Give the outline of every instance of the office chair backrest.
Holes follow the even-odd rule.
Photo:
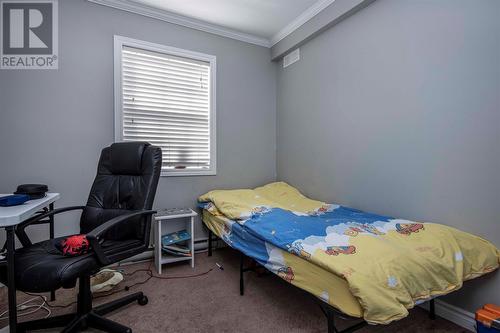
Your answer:
[[[87,204],[81,216],[80,223],[81,233],[87,233],[99,225],[114,217],[135,211],[152,209],[154,199],[161,170],[162,160],[162,150],[145,142],[123,142],[114,144],[102,150],[95,179],[90,192]],[[149,232],[150,218],[138,218],[123,225],[117,226],[106,233],[105,240],[143,239],[149,242]]]

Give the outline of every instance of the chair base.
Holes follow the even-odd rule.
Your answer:
[[[90,290],[90,277],[82,277],[80,280],[80,288],[78,298],[77,312],[48,318],[18,323],[17,328],[17,332],[22,332],[61,327],[65,328],[60,332],[67,333],[79,332],[88,328],[92,328],[111,333],[131,333],[132,329],[123,325],[108,319],[104,318],[104,315],[136,301],[141,305],[146,305],[149,299],[141,292],[134,293],[102,305],[92,308],[92,298]]]

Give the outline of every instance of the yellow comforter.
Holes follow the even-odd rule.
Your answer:
[[[331,205],[306,198],[296,189],[280,181],[256,189],[212,191],[200,197],[199,201],[207,204],[205,208],[215,215],[223,215],[238,222],[231,225],[233,229],[239,228],[266,242],[309,261],[346,280],[351,292],[357,299],[363,309],[364,319],[370,323],[383,324],[403,318],[416,303],[460,288],[465,280],[474,278],[497,269],[499,265],[500,253],[496,247],[482,238],[440,224],[422,223],[371,214],[336,205]],[[278,275],[289,281],[293,278],[293,271],[288,267],[277,268]],[[226,238],[231,242],[231,230],[227,230]]]

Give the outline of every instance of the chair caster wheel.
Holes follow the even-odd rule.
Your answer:
[[[147,296],[143,296],[142,298],[138,299],[138,304],[142,306],[143,306],[147,304],[148,304],[148,300]]]

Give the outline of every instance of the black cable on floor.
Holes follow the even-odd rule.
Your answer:
[[[92,297],[95,299],[109,296],[125,291],[129,291],[133,287],[147,283],[150,279],[167,280],[178,279],[191,278],[203,276],[209,274],[214,269],[212,268],[204,272],[190,275],[172,276],[155,276],[151,268],[152,264],[151,262],[147,269],[138,269],[132,272],[128,273],[121,273],[125,276],[132,276],[137,273],[141,272],[145,272],[148,276],[145,280],[137,282],[132,284],[116,290],[112,290],[105,294],[100,294]],[[63,305],[57,305],[46,302],[47,306],[51,308],[66,308],[77,303],[76,301]],[[45,299],[42,295],[25,292],[22,293],[30,296],[39,297],[43,300]]]

